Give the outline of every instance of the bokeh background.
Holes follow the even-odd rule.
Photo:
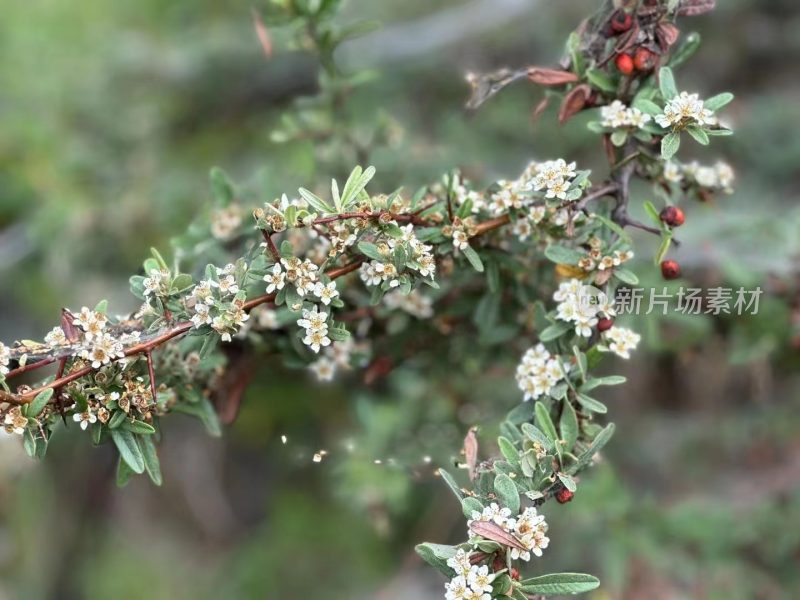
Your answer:
[[[504,413],[520,399],[510,376],[491,376],[469,364],[449,378],[402,370],[369,387],[356,375],[322,388],[305,374],[267,363],[246,395],[241,417],[218,438],[208,437],[199,423],[177,415],[168,420],[161,454],[165,485],[156,489],[144,477],[117,491],[112,449],[94,450],[76,430],[57,436],[43,465],[28,460],[15,438],[0,438],[0,598],[440,598],[442,579],[414,558],[414,543],[457,541],[464,535],[460,510],[432,471],[451,462],[468,426]],[[647,338],[647,349],[624,367],[630,383],[604,392],[624,443],[612,443],[567,510],[546,510],[553,541],[540,567],[598,573],[604,584],[593,598],[795,598],[800,596],[800,216],[797,203],[800,174],[800,10],[794,0],[725,0],[715,13],[680,24],[703,33],[704,46],[678,77],[682,87],[710,94],[731,89],[738,97],[729,112],[737,133],[697,158],[722,156],[738,170],[737,193],[708,204],[689,203],[678,258],[696,285],[761,285],[765,290],[758,317],[650,319],[637,325]],[[208,169],[215,164],[273,196],[341,174],[342,166],[319,155],[311,141],[277,144],[272,135],[297,97],[315,93],[317,73],[313,58],[287,47],[280,31],[273,31],[274,56],[266,61],[254,30],[250,1],[142,0],[135,2],[32,0],[4,3],[0,34],[0,339],[39,338],[56,323],[61,306],[91,305],[104,296],[119,314],[136,307],[126,283],[152,245],[163,248],[209,206]],[[372,156],[380,188],[416,188],[458,165],[479,183],[517,174],[529,159],[565,156],[599,168],[598,153],[580,120],[559,129],[551,110],[535,125],[529,116],[542,91],[524,84],[511,88],[473,115],[465,114],[465,72],[556,62],[568,33],[595,5],[590,0],[553,2],[530,0],[350,0],[340,19],[380,19],[385,28],[345,45],[337,57],[345,70],[372,68],[377,73],[349,102],[355,120],[392,119],[396,140]],[[645,284],[661,285],[650,263],[654,242],[642,237],[638,272]],[[310,458],[321,449],[329,451],[320,464]]]

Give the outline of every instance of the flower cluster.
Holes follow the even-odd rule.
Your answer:
[[[497,575],[490,573],[488,565],[479,566],[471,564],[472,554],[459,549],[454,556],[447,560],[447,564],[456,574],[445,586],[445,600],[491,600],[492,583]]]
[[[542,557],[543,551],[549,544],[549,539],[546,535],[548,526],[543,515],[539,515],[535,507],[528,507],[519,515],[512,517],[510,509],[502,507],[495,503],[491,503],[488,507],[484,508],[482,512],[473,511],[467,527],[476,521],[492,522],[501,527],[507,532],[513,535],[524,549],[512,548],[509,553],[512,560],[529,561],[532,554],[538,557]]]
[[[383,285],[384,289],[397,288],[401,284],[399,270],[392,261],[392,257],[401,249],[406,259],[405,264],[410,268],[418,272],[420,276],[434,278],[436,267],[435,257],[432,252],[432,246],[424,244],[416,236],[413,226],[411,223],[399,228],[401,234],[396,237],[389,237],[375,246],[384,260],[376,259],[363,263],[360,268],[360,278],[368,286],[374,286]]]
[[[698,94],[690,94],[684,91],[674,98],[668,101],[662,114],[656,116],[655,120],[662,128],[672,128],[676,126],[684,126],[689,124],[706,125],[715,125],[718,121],[712,110],[705,108],[704,101],[700,99]]]
[[[616,250],[609,252],[603,250],[603,242],[595,237],[591,237],[588,242],[590,248],[587,255],[578,261],[578,265],[583,271],[590,272],[595,270],[602,271],[610,270],[623,264],[629,261],[634,257],[634,253],[629,250]]]
[[[351,336],[342,341],[333,342],[323,350],[323,355],[318,359],[307,366],[314,374],[318,381],[332,381],[338,370],[343,369],[347,370],[352,369],[354,360],[353,355],[359,353],[364,353],[366,350],[363,343],[356,343]]]
[[[79,326],[83,333],[83,343],[80,352],[80,357],[90,362],[93,368],[98,368],[118,358],[124,358],[124,345],[121,341],[105,330],[107,322],[107,317],[104,313],[83,307],[80,312],[73,320],[73,325]],[[59,337],[57,333],[51,331],[52,339]]]
[[[222,268],[216,268],[216,278],[211,278],[200,281],[192,290],[187,299],[187,306],[194,310],[190,320],[196,329],[208,325],[221,335],[222,340],[229,342],[250,317],[244,310],[244,294],[241,290],[236,280],[236,266],[231,263]]]
[[[22,413],[20,407],[14,406],[9,409],[5,416],[3,423],[4,431],[9,434],[23,435],[28,425],[28,420]]]
[[[563,159],[552,160],[541,163],[532,163],[526,170],[526,175],[532,175],[532,184],[534,191],[545,191],[545,197],[549,199],[556,198],[560,200],[565,200],[571,185],[577,174],[575,162],[568,163]]]
[[[576,335],[589,338],[592,334],[592,328],[598,323],[598,315],[606,317],[612,317],[616,314],[613,307],[613,302],[602,292],[595,287],[584,285],[579,279],[572,279],[562,283],[552,297],[558,302],[556,318],[562,321],[574,323]]]
[[[221,241],[226,241],[232,238],[239,229],[242,223],[242,211],[238,204],[231,204],[224,208],[213,211],[210,220],[210,230],[213,237]]]
[[[641,338],[641,336],[630,329],[614,326],[604,333],[604,338],[607,345],[607,349],[623,359],[630,359],[630,352],[636,349]]]
[[[383,298],[383,303],[391,310],[402,310],[415,317],[421,319],[426,319],[433,316],[432,299],[416,290],[412,290],[409,294],[403,294],[399,289],[386,294]]]
[[[0,376],[7,374],[9,370],[8,367],[10,360],[10,349],[1,342],[0,343]]]
[[[549,394],[553,386],[557,385],[565,377],[569,367],[568,363],[562,364],[558,356],[553,357],[542,344],[538,345],[527,350],[517,368],[516,373],[516,379],[520,390],[524,392],[524,401],[535,400],[541,396]]]
[[[724,162],[719,161],[713,165],[702,165],[696,161],[686,164],[670,161],[664,165],[664,178],[671,183],[681,183],[694,184],[712,190],[719,190],[729,194],[733,192],[733,185],[735,174],[731,166]]]
[[[310,347],[315,353],[319,353],[320,349],[331,345],[331,340],[328,336],[328,325],[327,320],[329,316],[327,312],[320,312],[317,305],[314,305],[313,309],[303,309],[302,314],[302,318],[297,320],[297,324],[305,330],[305,335],[302,340],[304,344]]]
[[[627,106],[619,100],[615,100],[609,105],[603,106],[601,109],[602,126],[613,129],[620,128],[630,128],[641,129],[652,121],[652,117],[637,108]]]

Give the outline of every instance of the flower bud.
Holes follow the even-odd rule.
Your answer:
[[[627,75],[631,75],[634,71],[635,67],[633,58],[628,54],[619,54],[615,60],[616,67],[622,74]]]
[[[683,225],[685,221],[685,216],[683,212],[680,208],[673,206],[667,206],[660,212],[659,217],[662,222],[671,227],[677,227]]]
[[[662,275],[664,279],[669,280],[678,279],[681,275],[681,270],[680,266],[676,261],[672,260],[666,260],[661,262],[660,266]]]
[[[509,572],[511,579],[515,581],[519,581],[521,577],[519,571],[516,567],[512,567]]]

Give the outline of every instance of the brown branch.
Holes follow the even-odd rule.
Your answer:
[[[281,257],[280,253],[273,240],[272,239],[271,233],[264,229],[262,229],[262,234],[264,239],[271,254],[276,262],[280,261]]]

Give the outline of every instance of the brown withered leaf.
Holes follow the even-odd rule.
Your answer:
[[[557,86],[577,82],[579,79],[577,75],[569,71],[540,67],[529,67],[527,73],[528,79],[535,83],[546,86]]]
[[[548,107],[550,102],[550,97],[546,96],[534,107],[531,116],[532,122],[536,123],[544,112]]]
[[[520,550],[525,551],[526,549],[515,537],[507,532],[501,527],[493,522],[487,521],[475,521],[471,523],[470,528],[473,532],[489,540],[497,542],[506,546]]]
[[[561,124],[565,123],[576,114],[583,110],[586,106],[587,101],[591,93],[591,87],[587,84],[581,84],[572,89],[565,97],[560,107],[558,117]]]
[[[680,31],[674,24],[666,22],[660,22],[656,28],[655,34],[662,52],[668,51],[675,43],[680,35]]]
[[[716,5],[716,0],[682,0],[681,4],[677,12],[678,15],[685,16],[695,16],[707,13],[715,9]]]
[[[252,17],[254,22],[254,26],[263,52],[267,59],[271,58],[273,52],[273,48],[270,34],[259,13],[254,7],[252,10]]]
[[[478,460],[478,442],[476,434],[476,428],[470,428],[464,440],[464,444],[463,448],[470,481],[474,481],[476,474],[476,468]]]
[[[471,87],[471,95],[465,107],[470,110],[475,110],[492,97],[507,86],[523,78],[527,77],[528,70],[527,68],[514,71],[504,68],[484,75],[472,74],[468,74],[467,80]]]
[[[74,324],[74,316],[67,308],[62,308],[61,315],[61,327],[68,341],[72,343],[77,341],[81,338],[81,334]]]

